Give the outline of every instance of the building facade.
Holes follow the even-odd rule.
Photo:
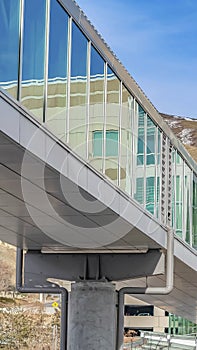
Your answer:
[[[106,53],[93,41],[85,30],[69,13],[69,7],[67,1],[61,2],[57,0],[2,0],[0,6],[0,26],[3,36],[1,40],[0,61],[0,84],[1,88],[16,99],[33,114],[36,119],[55,135],[58,139],[67,144],[78,154],[135,200],[146,210],[163,224],[171,225],[178,236],[193,247],[197,247],[197,185],[196,166],[185,152],[181,154],[180,147],[172,135],[166,133],[167,128],[159,117],[155,120],[156,111],[151,104],[154,116],[149,113],[150,102],[143,104],[136,94],[136,87],[132,92],[132,86],[126,85],[130,78],[127,72],[126,78],[116,70],[115,64],[108,59]]]

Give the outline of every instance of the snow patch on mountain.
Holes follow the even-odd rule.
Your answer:
[[[181,127],[177,124],[179,124],[179,121],[177,120],[172,120],[174,121],[170,120],[166,120],[166,121],[170,127],[170,128],[174,129],[173,128]]]
[[[192,135],[193,129],[184,129],[177,135],[183,144],[187,145],[191,145],[193,140],[192,139]]]

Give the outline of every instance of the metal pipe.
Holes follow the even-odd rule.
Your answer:
[[[54,287],[26,287],[22,285],[23,263],[23,250],[19,248],[17,248],[16,261],[16,290],[20,292],[21,293],[38,293],[61,294],[61,320],[60,341],[60,350],[66,350],[67,348],[67,322],[68,316],[67,318],[68,310],[68,291],[64,288],[57,285]]]
[[[119,290],[118,293],[118,305],[117,328],[117,350],[120,350],[121,347],[123,342],[124,324],[124,295],[127,294],[139,294],[160,295],[164,295],[168,294],[172,291],[173,287],[174,277],[173,275],[174,271],[174,236],[172,228],[168,228],[167,241],[166,265],[166,283],[165,287],[125,287]]]

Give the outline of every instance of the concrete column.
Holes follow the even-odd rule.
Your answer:
[[[69,306],[68,329],[68,350],[115,350],[116,336],[116,296],[115,287],[112,283],[106,282],[85,281],[73,283],[72,286],[70,296]]]

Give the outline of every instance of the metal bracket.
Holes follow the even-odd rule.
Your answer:
[[[39,251],[28,251],[25,255],[25,261],[24,282],[26,286],[47,285],[47,279],[52,278],[71,281],[88,280],[98,280],[117,281],[131,279],[138,277],[142,277],[163,274],[165,270],[164,265],[165,260],[164,255],[160,250],[150,250],[146,253],[132,253],[128,254],[120,253],[88,253],[62,254],[42,253]]]

